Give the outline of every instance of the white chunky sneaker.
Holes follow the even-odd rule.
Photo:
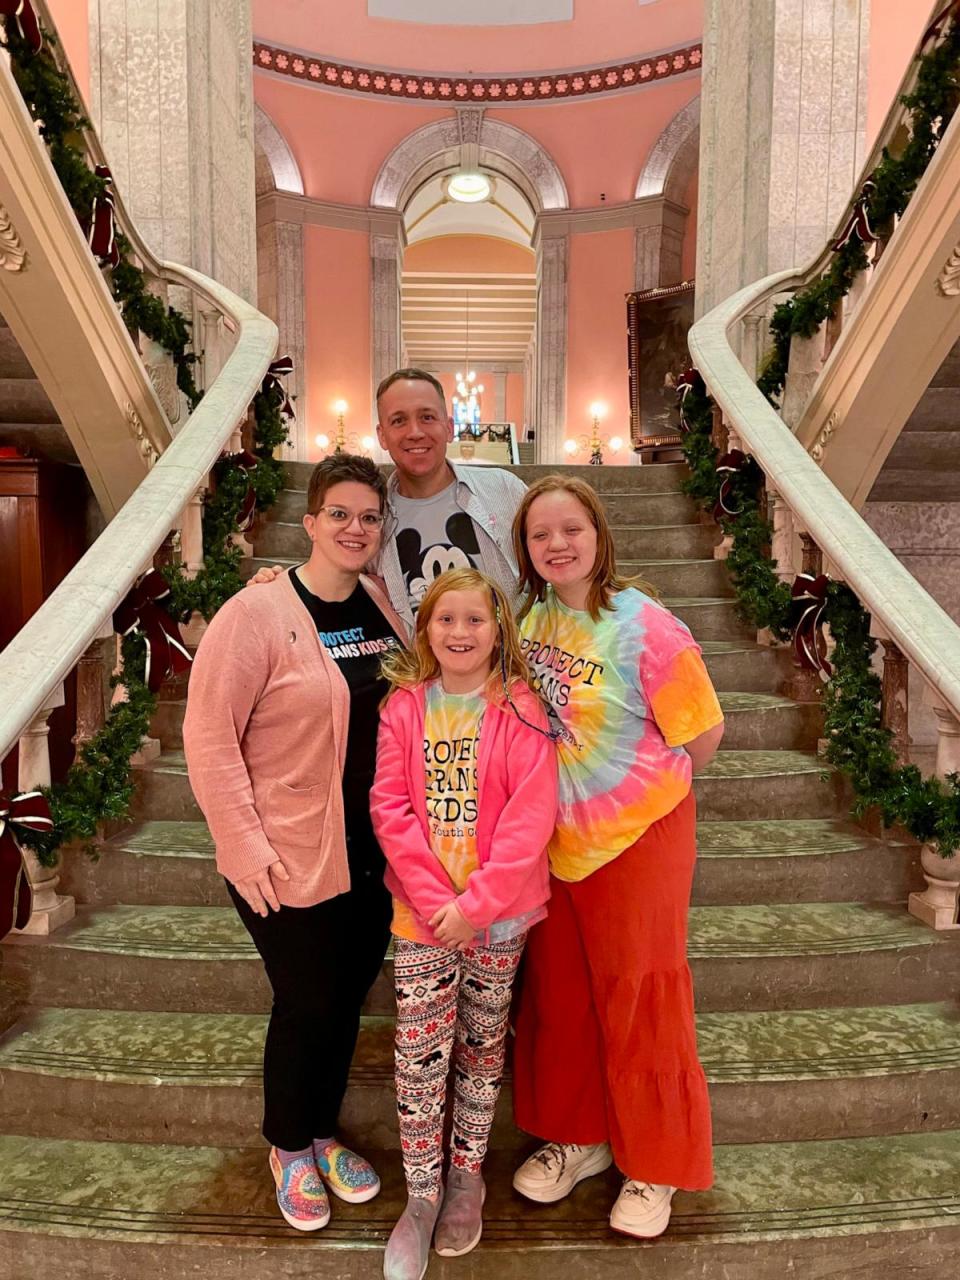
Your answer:
[[[676,1189],[671,1186],[637,1181],[627,1178],[624,1183],[610,1215],[610,1224],[613,1229],[621,1233],[640,1238],[653,1238],[662,1234],[670,1221],[672,1200]]]
[[[553,1203],[566,1197],[581,1180],[604,1171],[612,1165],[612,1155],[608,1143],[586,1145],[549,1143],[530,1156],[517,1170],[513,1179],[513,1187],[527,1198],[540,1203]]]

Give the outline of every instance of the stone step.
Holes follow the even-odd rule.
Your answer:
[[[715,587],[706,594],[729,595],[730,591],[725,565],[710,556],[717,537],[708,526],[697,524],[634,526],[625,531],[615,531],[620,569],[625,575],[644,574],[641,564],[648,566],[650,579],[662,583],[664,590],[683,595],[701,593],[683,586],[683,573],[707,574]],[[300,525],[267,521],[259,530],[255,546],[256,555],[242,562],[241,574],[249,578],[261,567],[278,565],[286,567],[302,563],[309,548]],[[700,568],[687,571],[685,564],[695,560]]]
[[[592,467],[588,465],[514,465],[502,468],[516,474],[528,487],[546,475],[560,472],[584,480],[599,492],[648,490],[676,488],[689,473],[685,463],[666,464]],[[286,483],[290,488],[306,491],[315,463],[285,461],[284,468]],[[381,469],[388,475],[393,469],[391,463]]]
[[[59,423],[59,417],[42,385],[34,376],[0,376],[0,421],[26,425]]]
[[[694,973],[698,1008],[705,1011],[842,1006],[854,990],[862,1003],[910,1003],[938,996],[960,973],[960,938],[934,933],[907,914],[902,904],[792,903],[693,907],[690,914],[689,953]],[[268,1006],[268,989],[256,951],[232,907],[79,907],[75,920],[46,939],[16,936],[3,944],[4,984],[11,1000],[20,1006],[162,1010],[173,1012],[263,1012]],[[389,957],[371,993],[366,1013],[390,1013],[393,1001]]]
[[[714,679],[722,694],[721,704],[729,718],[725,738],[725,745],[745,747],[815,746],[819,734],[821,715],[818,704],[801,704],[786,698],[754,691],[733,691],[722,688],[722,681]],[[181,752],[183,745],[182,729],[186,706],[186,699],[167,698],[159,701],[151,726],[151,734],[158,738],[165,752]],[[727,655],[707,651],[705,655],[706,666],[711,675],[719,668],[721,676],[725,674],[724,664],[717,659]],[[763,668],[772,679],[777,674],[773,663]],[[746,670],[751,662],[745,657],[740,669]],[[755,654],[764,654],[763,648],[756,648]]]
[[[904,469],[884,466],[868,496],[868,502],[929,502],[937,504],[955,502],[960,491],[960,466],[954,469],[930,470]]]
[[[488,1189],[483,1240],[468,1264],[432,1257],[429,1274],[436,1280],[467,1274],[474,1280],[495,1280],[552,1267],[570,1277],[627,1280],[642,1272],[655,1280],[724,1275],[776,1280],[791,1272],[811,1277],[864,1275],[892,1277],[944,1274],[943,1264],[960,1246],[960,1131],[813,1142],[718,1146],[713,1190],[676,1195],[670,1228],[660,1240],[647,1246],[613,1235],[606,1220],[620,1181],[615,1170],[583,1182],[568,1199],[552,1206],[530,1205],[510,1190],[516,1154],[494,1152],[484,1166]],[[54,1274],[77,1275],[76,1260],[82,1255],[85,1280],[137,1276],[139,1280],[273,1280],[320,1275],[369,1280],[382,1275],[382,1248],[406,1198],[397,1152],[376,1157],[384,1191],[364,1206],[335,1204],[330,1226],[309,1235],[295,1233],[279,1217],[262,1145],[234,1149],[0,1137],[0,1226],[10,1243],[0,1256],[0,1280]]]
[[[902,901],[923,883],[917,845],[878,840],[845,820],[803,819],[732,821],[702,821],[698,823],[698,860],[691,901],[702,906],[754,904],[760,894],[773,902],[858,902],[867,897],[874,901]]]
[[[790,651],[786,648],[761,645],[745,640],[726,640],[712,641],[700,640],[703,656],[713,684],[718,691],[745,692],[767,692],[779,690],[795,669]]]
[[[917,846],[890,841],[883,843],[847,822],[837,820],[799,819],[775,821],[701,821],[698,825],[699,859],[692,898],[696,905],[750,904],[758,897],[758,884],[770,901],[860,901],[866,896],[878,901],[900,901],[922,884]],[[78,846],[64,851],[61,867],[61,889],[83,904],[99,906],[127,905],[226,906],[230,901],[214,863],[212,839],[204,822],[153,821],[137,824],[109,841],[96,862]]]
[[[651,585],[658,596],[685,597],[732,597],[733,589],[725,563],[711,558],[678,558],[664,559],[618,560],[618,569],[623,575],[639,577]]]
[[[68,1130],[75,1139],[96,1140],[109,1131],[112,1141],[242,1146],[257,1136],[261,1114],[261,1068],[265,1015],[47,1009],[31,1013],[0,1040],[0,1083],[5,1101],[5,1132],[55,1139]],[[699,1051],[710,1086],[716,1142],[779,1141],[955,1128],[960,1121],[960,1009],[945,1003],[860,1008],[699,1014],[697,1025]],[[393,1019],[367,1016],[362,1023],[340,1130],[347,1139],[379,1150],[398,1146],[393,1083]],[[526,1141],[512,1124],[509,1068],[492,1139],[494,1147],[514,1150]]]
[[[761,819],[816,818],[845,815],[849,811],[841,781],[815,753],[795,750],[737,750],[724,747],[693,781],[700,819],[749,821]]]
[[[5,325],[0,325],[0,379],[34,379],[35,375],[32,368],[9,327]]]
[[[954,431],[960,428],[960,386],[956,381],[951,385],[936,385],[936,379],[923,394],[903,428],[903,432],[924,431]]]
[[[960,471],[960,421],[956,421],[953,429],[921,429],[916,425],[911,430],[901,432],[888,455],[887,463],[893,470],[938,471]],[[960,401],[960,390],[955,395]]]
[[[844,811],[844,796],[836,776],[831,774],[828,766],[811,752],[784,749],[744,750],[723,748],[694,782],[701,818],[742,819],[830,816]],[[181,821],[198,821],[202,815],[191,792],[183,752],[170,751],[137,770],[140,779],[131,816],[136,820],[151,818]]]

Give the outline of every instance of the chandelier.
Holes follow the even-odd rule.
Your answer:
[[[480,398],[484,391],[484,386],[476,381],[476,372],[470,368],[469,341],[470,299],[469,292],[465,295],[466,309],[465,374],[457,371],[456,378],[457,393],[453,397],[453,417],[458,436],[462,428],[473,428],[481,422],[481,407]]]

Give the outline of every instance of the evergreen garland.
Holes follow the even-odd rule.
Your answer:
[[[22,842],[33,849],[44,866],[55,866],[61,845],[74,840],[92,841],[101,822],[125,818],[136,786],[130,760],[148,733],[157,700],[145,683],[145,641],[135,632],[122,640],[122,674],[112,678],[112,687],[123,684],[127,699],[112,706],[100,731],[80,750],[64,781],[45,789],[54,823],[50,832],[23,832]],[[187,579],[180,564],[164,570],[171,589],[171,612],[185,619],[195,610],[208,619],[244,584],[239,573],[242,550],[234,544],[240,509],[251,484],[261,510],[273,505],[283,484],[282,463],[272,455],[289,438],[282,408],[286,398],[278,382],[266,380],[254,400],[254,452],[260,461],[247,473],[223,458],[215,464],[213,492],[205,499],[204,538],[205,565],[195,579]],[[91,125],[75,99],[69,81],[49,49],[58,43],[55,35],[44,29],[44,47],[36,55],[12,17],[2,17],[3,40],[20,93],[47,146],[53,166],[81,226],[88,224],[96,198],[105,192],[105,182],[89,168],[81,134]],[[121,260],[110,272],[112,290],[128,329],[143,332],[172,355],[176,369],[178,386],[194,410],[201,399],[192,371],[197,357],[188,351],[191,327],[183,314],[148,291],[144,272],[131,261],[131,243],[118,231],[116,238]]]
[[[21,35],[15,18],[3,17],[4,44],[10,56],[13,75],[32,119],[36,121],[61,185],[81,226],[88,225],[96,198],[105,192],[105,181],[89,168],[81,134],[91,125],[75,98],[69,81],[50,50],[58,44],[57,36],[43,28],[44,46],[38,54]],[[112,291],[130,330],[141,331],[171,354],[176,368],[177,384],[194,410],[201,397],[192,374],[196,356],[186,350],[190,340],[190,325],[182,313],[148,292],[144,272],[132,263],[130,242],[119,232],[116,237],[121,261],[110,273]]]
[[[899,156],[893,156],[885,146],[880,162],[869,178],[873,185],[864,198],[865,209],[873,231],[882,237],[889,236],[894,220],[902,216],[960,102],[960,21],[952,16],[942,42],[920,56],[915,90],[899,99],[909,113],[910,137]],[[855,234],[836,250],[827,271],[774,310],[770,325],[772,345],[763,364],[757,385],[771,403],[777,408],[786,382],[792,337],[811,338],[849,292],[856,277],[868,266],[867,245]]]

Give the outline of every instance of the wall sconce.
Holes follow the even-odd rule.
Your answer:
[[[589,451],[589,465],[603,465],[603,453],[605,449],[614,454],[619,452],[623,447],[623,437],[613,435],[605,439],[600,436],[600,420],[606,416],[608,408],[605,402],[595,401],[589,407],[591,422],[591,431],[589,436],[585,433],[566,440],[563,447],[568,456],[572,459],[577,453]]]

